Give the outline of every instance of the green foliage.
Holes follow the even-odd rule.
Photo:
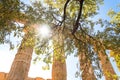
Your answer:
[[[53,52],[53,48],[51,44],[50,43],[52,42],[49,41],[50,39],[45,40],[47,39],[37,38],[36,41],[35,48],[35,52],[37,55],[37,56],[34,60],[34,62],[42,61],[46,63],[46,65],[48,65],[52,63]]]
[[[10,40],[6,40],[6,36],[11,34],[12,31],[17,31],[18,32],[22,30],[20,28],[19,25],[16,25],[16,19],[18,21],[22,19],[23,21],[24,16],[25,15],[21,14],[20,10],[24,10],[20,7],[24,7],[24,4],[18,0],[1,0],[0,3],[0,44],[5,42],[5,43],[9,41]]]
[[[83,14],[82,17],[86,18],[93,15],[94,14],[96,14],[96,12],[99,8],[98,5],[103,3],[103,0],[88,0],[90,1],[86,0],[84,2],[82,14]],[[71,18],[75,18],[75,16],[77,16],[79,9],[79,3],[78,5],[79,2],[77,0],[73,1],[75,0],[71,0],[67,7],[66,13],[67,11],[67,16],[70,16]],[[56,8],[56,10],[59,10],[59,14],[62,15],[63,15],[63,11],[66,0],[56,0],[58,1],[50,0],[45,0],[45,4],[46,3],[51,7]]]
[[[103,0],[86,0],[84,1],[82,15],[80,19],[79,23],[81,23],[82,28],[79,27],[75,34],[75,36],[80,40],[76,40],[71,33],[72,30],[75,23],[76,19],[78,16],[79,9],[80,5],[79,5],[77,0],[71,0],[67,6],[66,13],[66,17],[65,24],[62,26],[55,27],[57,28],[60,27],[60,31],[63,27],[65,27],[64,38],[65,36],[64,42],[63,40],[64,46],[62,44],[62,48],[64,48],[65,54],[66,52],[65,57],[70,54],[73,53],[76,48],[78,49],[76,55],[78,55],[82,53],[85,53],[87,57],[87,60],[91,60],[91,56],[93,55],[88,53],[90,53],[88,49],[89,49],[88,45],[94,47],[96,52],[99,50],[102,50],[103,46],[101,48],[101,44],[99,42],[101,38],[102,41],[100,42],[104,43],[105,47],[105,49],[109,49],[115,52],[115,53],[118,53],[120,49],[120,42],[119,44],[120,38],[120,16],[120,12],[115,12],[112,10],[110,10],[108,14],[111,18],[111,24],[107,25],[110,27],[106,27],[104,31],[100,33],[97,33],[97,35],[93,35],[94,29],[95,24],[101,24],[101,26],[104,26],[105,22],[104,24],[101,19],[97,22],[94,22],[88,18],[95,16],[96,15],[97,15],[99,9],[99,5],[102,4],[103,4]],[[0,3],[0,43],[4,43],[10,40],[6,40],[6,36],[10,35],[12,31],[13,33],[14,31],[14,36],[19,35],[18,32],[23,32],[23,28],[26,28],[27,25],[36,24],[47,23],[51,25],[54,23],[56,26],[62,19],[63,13],[66,0],[44,0],[45,2],[48,6],[47,7],[43,6],[41,2],[33,2],[31,7],[23,3],[18,0],[1,0]],[[56,50],[53,50],[55,49],[59,47],[57,46],[61,47],[60,45],[56,46],[54,46],[54,48],[52,51],[53,46],[49,46],[49,41],[52,39],[44,39],[38,38],[36,39],[35,50],[36,54],[40,56],[34,59],[34,61],[41,60],[48,64],[53,62],[52,61],[53,55],[52,56],[53,51],[57,56],[57,58],[60,58],[61,57],[60,50],[61,52],[60,48]],[[15,25],[17,24],[15,23],[20,21],[27,22],[23,27],[19,26]],[[117,54],[114,56],[118,66],[119,68],[119,55]],[[27,44],[26,42],[25,45],[26,45],[30,46],[33,41],[33,38],[30,38]],[[11,47],[12,50],[13,48],[13,47],[12,43],[10,43]],[[55,33],[53,30],[53,31],[53,38]],[[43,69],[48,69],[48,66]],[[33,31],[31,30],[30,30],[31,32]],[[52,28],[53,29],[53,25]]]
[[[22,34],[23,33],[25,28],[29,26],[30,27],[31,27],[30,25],[34,24],[49,23],[53,20],[52,17],[53,16],[49,14],[51,13],[52,15],[52,11],[48,11],[46,8],[42,7],[42,4],[41,3],[37,3],[37,2],[32,3],[32,6],[25,4],[19,0],[3,0],[1,1],[0,2],[0,44],[2,43],[6,43],[10,44],[10,48],[13,49],[15,46],[9,37],[12,35],[14,35],[14,37],[23,37]],[[22,27],[20,24],[19,23],[25,24]],[[30,42],[26,43],[26,44],[30,45],[28,44],[31,43],[31,39],[30,41],[29,39]]]
[[[111,18],[111,23],[113,23],[114,25],[114,23],[119,25],[119,23],[120,25],[120,12],[116,12],[111,9],[108,13],[108,14]],[[120,26],[117,26],[119,27],[120,27]]]
[[[115,60],[118,68],[120,71],[120,56],[119,52],[117,53],[111,50],[110,52],[110,56],[113,57],[114,57]]]
[[[41,68],[44,70],[49,70],[50,69],[50,65],[48,64],[47,64]]]
[[[116,12],[112,9],[110,9],[108,13],[109,17],[110,17],[110,21],[103,22],[104,24],[104,26],[106,26],[104,30],[105,31],[99,32],[97,33],[96,37],[102,38],[101,39],[105,47],[105,49],[110,50],[110,54],[113,58],[114,57],[115,60],[119,69],[120,69],[120,60],[119,62],[120,56],[119,54],[120,50],[120,24],[119,26],[120,22],[120,12],[118,12],[120,11]]]

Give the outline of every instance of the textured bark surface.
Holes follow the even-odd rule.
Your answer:
[[[61,33],[57,33],[53,40],[54,49],[53,58],[52,72],[52,80],[67,80],[66,75],[67,77],[66,68],[65,54],[64,49],[64,41],[63,34]]]
[[[35,78],[27,78],[24,80],[35,80]]]
[[[106,49],[102,43],[104,43],[102,41],[98,39],[98,40],[93,38],[88,35],[86,35],[85,39],[84,36],[83,37],[81,33],[79,37],[81,37],[79,39],[84,42],[85,40],[87,44],[88,43],[89,43],[93,45],[94,52],[96,52],[97,53],[99,58],[100,58],[100,61],[102,69],[103,72],[105,77],[106,77],[106,80],[107,80],[119,80],[114,78],[114,79],[113,78],[113,76],[116,75],[112,66],[110,62],[109,61],[108,59],[107,61],[107,55],[103,54],[106,52],[104,52]],[[76,39],[75,44],[77,41]],[[76,44],[75,46],[77,47]],[[98,52],[99,50],[100,52]],[[78,49],[79,49],[79,48],[78,47]],[[101,51],[101,50],[102,50],[103,51]],[[85,73],[85,75],[86,75],[86,74]],[[89,79],[88,78],[88,80],[89,80]]]
[[[90,60],[87,59],[84,53],[80,54],[79,54],[80,68],[81,71],[82,69],[82,80],[96,80],[92,66]]]
[[[67,80],[66,77],[66,66],[65,62],[63,63],[59,61],[55,60],[54,61],[52,68],[52,80]]]
[[[6,77],[8,73],[0,72],[0,80],[6,80]],[[32,78],[28,77],[30,78],[26,78],[25,80],[53,80],[51,79],[44,79],[40,77]]]
[[[21,45],[18,50],[17,55],[16,53],[15,58],[13,62],[9,73],[8,72],[7,80],[25,80],[23,79],[27,78],[29,70],[32,57],[33,49],[33,44],[34,40],[32,39],[32,35],[29,34],[31,33],[27,33],[27,35],[26,33],[22,41]]]
[[[0,73],[0,80],[6,80],[7,73],[1,72]]]
[[[100,59],[100,63],[102,68],[102,70],[106,79],[107,80],[115,80],[113,79],[118,80],[114,78],[116,77],[114,77],[116,74],[110,62],[107,58],[107,55],[103,54],[104,53],[99,53],[98,55]]]
[[[105,51],[106,51],[106,49],[104,45],[103,45],[101,41],[97,41],[99,42],[95,42],[94,45],[94,50],[98,55],[99,60],[100,58],[100,62],[101,68],[106,80],[118,80],[117,77],[113,77],[116,76],[116,74],[112,66],[112,64],[111,64]],[[96,44],[97,44],[97,45],[96,46]]]

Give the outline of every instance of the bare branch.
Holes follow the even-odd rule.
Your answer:
[[[64,10],[63,19],[61,23],[62,26],[62,24],[65,20],[66,16],[66,10],[67,6],[70,1],[71,0],[67,0],[64,6]]]
[[[75,24],[73,28],[72,34],[74,34],[78,28],[79,26],[79,21],[81,17],[82,13],[82,8],[84,0],[80,0],[79,3],[79,13]]]

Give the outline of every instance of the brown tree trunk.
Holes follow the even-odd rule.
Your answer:
[[[96,79],[93,68],[92,64],[92,60],[93,54],[91,52],[91,46],[89,44],[85,43],[80,43],[79,41],[75,40],[74,43],[76,47],[77,49],[78,47],[78,54],[80,66],[80,68],[82,80],[96,80]],[[81,38],[82,40],[82,37]]]
[[[0,80],[6,80],[6,76],[9,74],[2,72],[0,72]]]
[[[94,72],[92,66],[92,62],[89,57],[90,57],[89,53],[90,54],[88,51],[87,45],[84,45],[83,48],[84,48],[82,53],[79,54],[80,70],[82,70],[82,80],[96,80],[96,78],[94,74]]]
[[[64,43],[63,34],[61,33],[57,33],[53,40],[54,49],[53,58],[52,72],[52,80],[67,80],[66,75],[67,75],[66,70],[66,63],[65,56],[64,47]]]
[[[93,39],[88,36],[89,41],[88,42],[90,41],[90,42],[92,42],[93,45],[93,48],[95,53],[96,52],[100,61],[101,68],[106,80],[114,80],[114,79],[117,80],[117,77],[115,77],[116,76],[116,73],[114,71],[113,67],[112,66],[110,62],[106,53],[105,53],[106,49],[105,46],[103,44],[102,40],[99,40],[99,39],[95,39],[94,42]],[[93,41],[93,42],[92,42]]]
[[[115,78],[116,74],[113,68],[111,63],[110,62],[106,53],[105,52],[106,49],[105,48],[101,41],[100,41],[96,43],[94,43],[94,48],[95,52],[99,53],[98,54],[98,59],[99,57],[100,61],[101,68],[106,80],[115,80],[113,79],[117,80],[117,78],[116,76]],[[99,46],[95,45],[98,44],[99,44]]]
[[[82,72],[82,80],[96,80],[96,78],[94,74],[94,73],[91,62],[85,55],[85,53],[81,53],[80,55],[79,53],[79,59],[80,65],[80,69]]]
[[[105,76],[106,80],[115,80],[113,79],[117,80],[117,77],[115,77],[116,73],[115,73],[113,68],[109,60],[107,55],[102,53],[99,53],[98,56],[100,58],[100,62],[104,76]]]
[[[7,80],[23,80],[28,77],[28,73],[30,66],[32,56],[33,50],[34,41],[33,37],[33,33],[27,32],[24,37],[22,41],[21,45],[18,50],[17,55],[16,53],[15,58],[13,62],[9,73],[7,77]]]

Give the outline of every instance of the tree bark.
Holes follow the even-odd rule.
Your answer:
[[[79,59],[80,65],[80,69],[82,72],[82,80],[96,80],[96,78],[94,74],[94,71],[93,70],[91,61],[85,56],[85,53],[81,53],[80,55],[79,53]]]
[[[74,42],[75,47],[78,49],[78,55],[80,67],[81,74],[82,80],[96,80],[96,79],[93,68],[92,63],[92,59],[93,55],[91,51],[91,46],[87,43],[82,43],[76,40]],[[82,36],[81,39],[83,39]]]
[[[111,64],[107,55],[105,51],[106,50],[104,46],[100,40],[98,44],[99,44],[99,46],[95,45],[98,43],[94,43],[94,48],[95,52],[99,53],[98,54],[98,59],[99,57],[100,61],[101,68],[106,80],[115,80],[113,79],[117,80],[117,78],[116,76],[115,78],[116,74]]]
[[[56,36],[54,36],[53,42],[54,48],[53,59],[52,72],[52,80],[67,80],[67,79],[66,75],[67,77],[66,65],[65,55],[64,48],[64,40],[62,32],[58,33],[57,32]]]
[[[6,80],[7,73],[1,72],[0,73],[0,80]]]
[[[28,77],[28,72],[29,70],[32,57],[33,50],[34,44],[33,33],[27,32],[24,37],[20,46],[16,55],[15,54],[15,58],[13,62],[9,73],[7,77],[7,80],[23,80]]]
[[[113,76],[116,76],[116,73],[115,73],[113,68],[111,64],[105,51],[106,51],[106,50],[105,46],[104,46],[102,41],[98,39],[95,39],[95,40],[91,38],[89,36],[87,37],[89,41],[87,42],[92,42],[90,43],[94,46],[93,47],[94,52],[96,52],[98,56],[100,63],[102,71],[106,79],[107,80],[115,80],[113,79],[117,80],[117,78]]]
[[[117,80],[117,77],[114,77],[116,74],[109,60],[107,55],[102,53],[99,53],[98,56],[100,58],[100,62],[104,76],[105,76],[106,80],[115,80],[113,79]]]

